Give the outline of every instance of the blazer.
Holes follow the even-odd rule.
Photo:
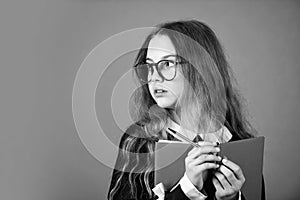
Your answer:
[[[130,193],[131,187],[129,181],[129,172],[123,172],[118,170],[125,162],[121,152],[125,140],[129,137],[135,137],[137,145],[134,148],[136,152],[143,153],[147,152],[145,144],[152,141],[146,138],[140,137],[142,131],[144,131],[139,125],[135,124],[130,126],[122,136],[119,145],[119,152],[116,160],[115,167],[113,170],[112,175],[110,186],[108,191],[107,198],[109,199],[109,194],[112,189],[115,185],[122,172],[124,177],[120,180],[120,186],[116,192],[113,199],[109,200],[151,200],[157,199],[152,191],[153,197],[151,198],[146,190],[146,186],[142,177],[145,175],[142,173],[136,173],[135,181],[136,185],[137,197],[135,197]],[[165,191],[165,200],[189,200],[182,190],[179,184],[172,192],[168,191]],[[211,180],[212,180],[209,176],[204,184],[203,189],[207,197],[206,200],[214,200],[215,189]],[[149,175],[149,184],[151,189],[155,187],[154,182],[154,172],[152,171]],[[265,191],[264,180],[262,177],[262,191],[261,200],[265,200]],[[230,141],[234,141],[240,139],[233,135]],[[173,136],[169,135],[168,139],[174,140]],[[141,148],[138,148],[138,144],[143,144]],[[242,194],[242,199],[246,199],[245,198]]]

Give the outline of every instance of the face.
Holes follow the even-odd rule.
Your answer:
[[[176,75],[174,79],[169,81],[162,78],[158,73],[155,67],[153,73],[151,77],[151,81],[147,84],[152,97],[156,101],[157,105],[163,108],[173,108],[178,99],[183,92],[184,86],[184,77],[181,71],[180,66],[177,66],[177,71]],[[162,35],[156,35],[151,39],[149,44],[146,59],[146,63],[157,63],[161,60],[175,60],[175,58],[170,55],[176,55],[175,47],[171,41],[168,36]]]

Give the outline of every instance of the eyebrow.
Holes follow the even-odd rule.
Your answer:
[[[162,59],[165,59],[169,57],[176,57],[178,55],[172,54],[171,55],[167,55],[162,57]],[[146,58],[146,61],[149,60],[153,62],[154,61],[150,58]]]

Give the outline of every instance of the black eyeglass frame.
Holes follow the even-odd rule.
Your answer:
[[[155,66],[155,68],[159,75],[163,80],[164,82],[164,80],[171,81],[176,77],[177,71],[177,66],[180,64],[185,64],[189,62],[183,61],[176,61],[164,59],[156,63],[137,63],[134,67],[135,70],[138,77],[141,82],[145,83],[149,83],[151,80],[151,79],[147,81],[145,81],[139,77],[138,72],[136,71],[139,65],[148,65],[150,68],[152,73],[151,74],[152,77],[154,71],[153,66]],[[158,70],[159,63],[163,62],[164,61],[174,62],[175,72],[173,78],[169,79],[165,78],[162,74],[160,70]]]

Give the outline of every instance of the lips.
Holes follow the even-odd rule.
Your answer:
[[[155,97],[161,97],[165,95],[168,91],[164,89],[160,88],[156,88],[153,90],[154,92]]]
[[[155,88],[154,93],[159,94],[159,93],[163,93],[167,92],[167,90],[161,89],[156,89]]]

